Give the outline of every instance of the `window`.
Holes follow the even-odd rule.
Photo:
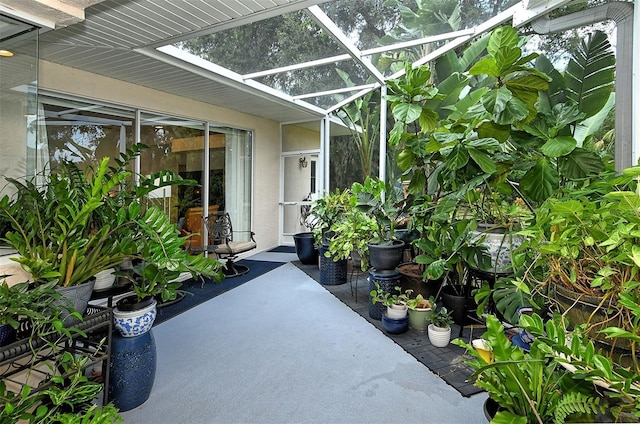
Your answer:
[[[199,186],[179,186],[162,188],[152,193],[149,200],[165,211],[172,221],[190,232],[202,233],[203,204],[208,201],[209,211],[224,210],[230,213],[237,230],[249,229],[251,217],[252,139],[251,132],[210,124],[208,142],[209,154],[208,161],[209,169],[205,171],[205,122],[149,112],[139,112],[140,119],[136,122],[136,110],[114,105],[100,104],[81,99],[64,98],[51,94],[39,96],[39,120],[42,132],[40,149],[44,154],[49,167],[54,173],[57,164],[62,160],[70,160],[80,164],[95,165],[104,157],[116,157],[135,142],[136,127],[139,127],[140,142],[148,146],[141,154],[138,173],[148,175],[163,170],[171,170],[184,178],[196,180]],[[194,236],[191,244],[201,245],[203,241],[200,236]],[[39,166],[38,171],[45,169]]]

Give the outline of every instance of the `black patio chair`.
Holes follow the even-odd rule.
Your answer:
[[[208,244],[205,248],[209,253],[213,253],[221,260],[226,260],[226,267],[224,271],[225,276],[229,278],[240,276],[245,274],[250,270],[247,266],[235,263],[238,254],[249,251],[257,247],[254,237],[255,233],[252,231],[236,231],[235,233],[249,233],[250,241],[235,241],[234,238],[234,232],[230,215],[226,212],[218,211],[203,218],[208,232]]]

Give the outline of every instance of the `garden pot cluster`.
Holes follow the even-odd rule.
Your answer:
[[[640,252],[637,246],[640,168],[636,167],[614,174],[610,153],[591,140],[595,133],[575,130],[593,124],[589,131],[601,125],[611,109],[607,105],[613,88],[615,56],[605,36],[597,32],[588,38],[570,60],[567,71],[573,78],[566,78],[545,58],[526,53],[515,29],[507,26],[494,30],[490,36],[473,42],[461,56],[452,55],[434,67],[405,65],[402,77],[388,82],[388,95],[394,126],[388,137],[389,149],[393,149],[403,180],[385,182],[369,178],[352,186],[346,210],[357,210],[375,218],[376,226],[366,242],[370,268],[370,317],[381,319],[388,333],[403,327],[376,305],[390,306],[410,289],[425,297],[434,296],[426,330],[434,345],[448,345],[451,331],[438,331],[454,322],[461,326],[471,312],[487,322],[483,355],[471,345],[455,341],[475,354],[476,381],[497,403],[496,420],[561,421],[574,412],[565,402],[577,405],[588,414],[598,415],[605,402],[619,414],[638,408],[640,391],[635,390],[640,369],[635,357],[625,364],[632,372],[617,372],[622,361],[609,350],[593,347],[598,331],[614,346],[635,348],[635,340],[639,340],[640,292],[634,277],[640,274]],[[418,267],[417,286],[404,287],[398,261],[382,262],[379,252],[394,245],[391,236],[400,216],[406,219],[411,239],[412,262]],[[593,295],[595,307],[617,317],[592,315],[580,319],[573,309],[582,301],[564,303],[558,295],[565,290],[575,290],[581,300]],[[335,226],[330,250],[347,255],[362,238]],[[620,403],[598,397],[591,380],[617,389]],[[518,330],[519,347],[506,338],[501,319]],[[550,316],[547,312],[563,312],[567,320]],[[410,325],[423,332],[425,319]],[[594,86],[589,99],[580,87]],[[585,341],[567,344],[568,339]]]

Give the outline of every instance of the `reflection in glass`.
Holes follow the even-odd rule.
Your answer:
[[[117,158],[122,151],[133,144],[133,137],[135,125],[135,113],[130,110],[76,100],[59,98],[42,94],[39,98],[40,108],[39,113],[41,121],[46,125],[46,137],[45,141],[48,146],[48,164],[53,171],[61,160],[65,160],[95,166],[104,157]]]

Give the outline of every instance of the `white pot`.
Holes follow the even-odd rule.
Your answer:
[[[387,316],[390,318],[396,319],[400,319],[406,317],[407,315],[408,308],[406,304],[400,305],[392,304],[394,305],[388,306],[387,307]]]
[[[428,327],[428,337],[433,346],[438,347],[445,347],[449,344],[451,335],[451,327],[443,328],[430,324]]]
[[[157,312],[155,298],[151,304],[141,309],[132,311],[120,311],[117,307],[113,309],[114,323],[115,326],[123,337],[133,337],[141,335],[147,332],[151,329],[156,317]]]
[[[104,270],[97,273],[95,275],[96,280],[94,286],[94,290],[103,290],[112,287],[115,281],[115,275],[112,273],[116,271],[113,267],[108,269]]]

